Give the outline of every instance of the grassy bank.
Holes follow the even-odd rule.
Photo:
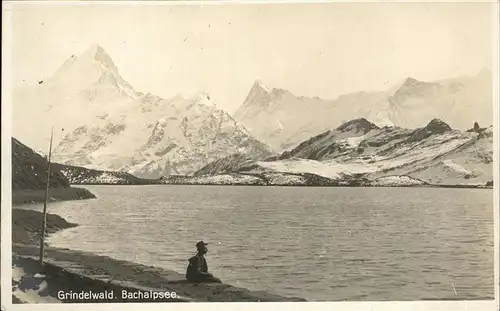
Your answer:
[[[49,201],[57,201],[78,200],[96,198],[96,196],[86,189],[82,188],[69,187],[67,188],[49,188]],[[12,204],[17,205],[33,203],[40,203],[44,202],[45,198],[45,189],[38,189],[34,190],[30,189],[23,189],[21,190],[13,190],[12,195]]]
[[[38,245],[40,238],[40,229],[43,214],[37,211],[16,209],[12,209],[12,243],[20,243]],[[68,222],[63,218],[57,215],[48,213],[47,216],[47,222],[46,233],[49,235],[63,229],[75,227],[78,225],[76,224]]]

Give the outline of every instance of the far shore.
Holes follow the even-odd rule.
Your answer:
[[[157,177],[138,177],[127,172],[119,171],[103,171],[59,164],[62,173],[68,178],[71,185],[160,185],[219,186],[250,186],[273,187],[383,187],[443,188],[458,188],[493,189],[493,180],[487,180],[453,179],[441,182],[432,182],[407,175],[389,174],[385,172],[383,176],[373,176],[360,173],[333,178],[308,172],[252,171],[247,170],[234,172],[226,171],[203,173],[198,172],[186,175],[174,174]]]
[[[340,188],[448,188],[471,189],[493,189],[493,186],[480,185],[440,184],[409,185],[356,185],[352,184],[330,185],[308,185],[286,184],[281,185],[279,184],[274,185],[258,184],[250,184],[236,183],[232,184],[196,183],[141,183],[135,184],[113,183],[82,182],[73,184],[71,185],[79,186],[83,186],[87,185],[92,186],[149,186],[153,185],[164,186],[179,186],[177,185],[186,186],[244,186],[267,187],[308,187],[333,188],[331,187]]]

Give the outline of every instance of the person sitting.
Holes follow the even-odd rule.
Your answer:
[[[222,281],[208,272],[208,267],[207,262],[204,256],[208,250],[207,245],[209,244],[201,241],[196,244],[197,254],[189,259],[189,262],[186,273],[186,279],[191,282],[201,283],[204,282],[213,282],[222,283]]]

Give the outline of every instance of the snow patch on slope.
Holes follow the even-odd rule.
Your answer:
[[[306,185],[307,183],[306,178],[296,175],[289,175],[283,174],[277,173],[279,174],[267,173],[269,174],[265,174],[265,176],[267,180],[268,185],[277,186],[285,186],[302,185]]]
[[[371,186],[388,187],[409,186],[421,186],[426,184],[425,182],[417,179],[412,178],[408,176],[385,176],[387,177],[382,177],[375,180],[371,182]]]
[[[348,143],[347,144],[352,148],[355,148],[359,146],[361,142],[365,139],[365,135],[361,135],[363,136],[353,137],[349,137],[344,140]]]
[[[443,163],[446,167],[460,174],[467,175],[473,175],[473,172],[456,163],[455,163],[451,160],[444,160]]]
[[[318,161],[302,159],[290,159],[286,160],[269,162],[257,162],[258,165],[276,172],[282,172],[299,174],[304,172],[318,175],[324,177],[332,179],[338,179],[342,176],[339,174],[342,172],[341,165],[333,165],[333,163],[326,164]]]
[[[74,176],[66,171],[62,169],[61,171],[68,179],[72,183],[81,183],[83,182],[89,184],[121,184],[125,182],[125,178],[114,176],[106,172],[101,173],[97,176],[85,176],[83,173],[78,175]]]
[[[201,185],[264,185],[263,181],[259,178],[254,176],[235,174],[222,174],[218,175],[208,175],[192,177],[167,178],[163,178],[161,183],[166,184],[178,184]]]

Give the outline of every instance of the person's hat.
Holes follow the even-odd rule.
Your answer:
[[[196,243],[196,245],[197,249],[201,248],[209,244],[207,243],[204,242],[204,241],[200,241]]]

